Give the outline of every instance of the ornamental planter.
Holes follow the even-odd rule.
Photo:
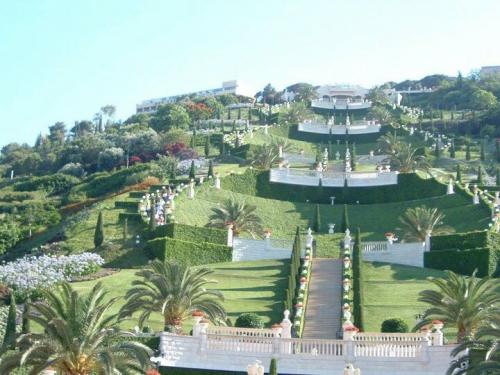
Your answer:
[[[344,257],[343,263],[344,265],[344,269],[348,269],[350,268],[350,264],[351,262],[349,257]]]

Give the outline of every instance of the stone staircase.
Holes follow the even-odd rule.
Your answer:
[[[291,248],[273,247],[266,246],[265,240],[256,240],[250,239],[234,238],[233,243],[232,262],[241,261],[249,261],[277,259],[289,259],[291,256]]]
[[[305,324],[302,338],[307,339],[317,338],[324,339],[335,339],[341,327],[341,313],[342,261],[338,259],[314,258],[312,265],[312,276],[310,284],[305,319]]]

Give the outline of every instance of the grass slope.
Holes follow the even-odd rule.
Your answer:
[[[218,282],[210,287],[222,291],[225,298],[224,305],[233,324],[238,315],[245,312],[253,312],[262,317],[267,325],[281,321],[283,310],[283,303],[287,281],[286,277],[287,273],[288,261],[274,260],[264,261],[225,263],[207,266],[216,272],[210,278]],[[131,269],[124,269],[117,273],[97,280],[72,283],[75,289],[84,292],[89,291],[97,282],[101,282],[110,293],[108,297],[123,297],[131,286],[132,281],[137,278],[134,274],[138,271]],[[160,330],[163,324],[160,314],[154,314],[148,325],[155,330]],[[138,323],[135,319],[123,323],[124,328],[132,328]],[[121,298],[112,311],[116,313],[123,304],[125,299]],[[185,329],[190,330],[190,322],[187,322]]]

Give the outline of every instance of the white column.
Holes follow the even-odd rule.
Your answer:
[[[425,241],[425,251],[430,251],[431,247],[431,236],[432,232],[431,230],[427,230],[426,232]]]
[[[267,135],[268,135],[268,126],[266,123],[264,126],[264,134]]]

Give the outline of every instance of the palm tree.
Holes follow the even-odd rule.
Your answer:
[[[489,321],[485,322],[478,329],[474,338],[467,338],[451,352],[452,356],[457,358],[452,363],[446,375],[461,375],[466,373],[472,375],[484,375],[496,373],[495,370],[500,374],[500,310],[497,310],[493,318]],[[485,353],[484,360],[476,364],[470,360],[470,350],[478,350]],[[461,364],[468,361],[469,365],[466,369],[461,368]]]
[[[135,274],[142,279],[131,282],[133,286],[126,294],[126,302],[120,311],[120,318],[131,317],[136,311],[141,311],[139,318],[139,327],[143,325],[154,311],[163,315],[165,330],[169,331],[174,328],[178,330],[180,325],[196,311],[202,311],[208,319],[214,322],[225,322],[226,315],[224,307],[220,303],[224,297],[219,290],[207,290],[205,285],[216,282],[206,278],[214,272],[206,268],[189,268],[176,263],[155,260],[148,267]]]
[[[233,234],[236,236],[244,232],[250,233],[254,237],[262,231],[261,219],[255,214],[256,206],[247,204],[244,200],[238,201],[231,197],[230,199],[226,200],[221,207],[212,208],[212,214],[209,219],[208,227],[225,228],[229,225],[232,225]]]
[[[289,106],[283,106],[280,110],[278,117],[278,124],[283,125],[295,124],[303,121],[310,115],[310,111],[307,108],[306,104],[303,102],[296,102],[289,104]]]
[[[419,206],[421,207],[408,208],[402,216],[400,216],[399,220],[404,227],[398,229],[404,231],[404,238],[408,241],[416,241],[421,242],[425,241],[426,236],[429,231],[434,235],[447,234],[454,232],[453,228],[442,223],[445,216],[443,213],[439,212],[437,208],[428,208],[424,206]]]
[[[447,278],[429,278],[428,280],[437,287],[437,290],[424,290],[419,293],[419,301],[427,303],[431,306],[424,312],[422,321],[414,329],[418,329],[430,323],[434,320],[439,320],[454,326],[457,330],[457,340],[460,344],[467,337],[475,337],[478,332],[478,328],[486,322],[490,322],[497,318],[500,305],[500,293],[498,293],[500,285],[500,279],[495,279],[487,277],[481,279],[476,277],[476,271],[470,277],[459,275],[451,271],[446,271]]]
[[[390,155],[396,154],[399,150],[399,148],[401,144],[401,142],[398,138],[395,132],[393,133],[389,132],[379,138],[378,141],[378,148],[384,153]]]
[[[262,169],[268,169],[279,160],[279,156],[278,149],[273,146],[274,145],[268,144],[260,145],[255,147],[252,151],[250,157],[252,161],[252,165]]]
[[[42,300],[32,303],[28,318],[42,327],[41,333],[22,334],[18,341],[21,350],[3,360],[0,364],[0,373],[5,374],[20,366],[31,366],[30,374],[38,374],[45,369],[52,368],[62,375],[89,375],[94,373],[108,375],[144,370],[149,363],[151,351],[147,346],[133,340],[134,334],[120,330],[117,326],[117,314],[112,314],[111,310],[117,298],[108,299],[107,294],[103,289],[101,283],[97,283],[88,295],[82,295],[73,289],[69,283],[65,282],[54,290],[45,291]]]
[[[417,149],[413,147],[409,144],[404,142],[400,142],[396,153],[391,155],[388,160],[390,161],[392,167],[404,173],[414,172],[418,169],[422,170],[427,171],[430,166],[425,156],[417,154]]]

